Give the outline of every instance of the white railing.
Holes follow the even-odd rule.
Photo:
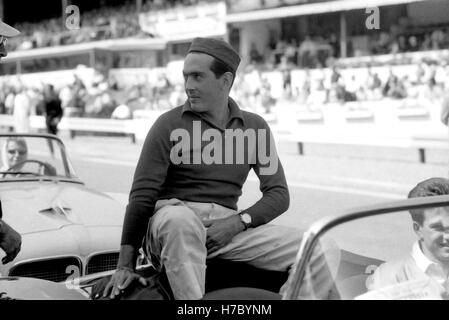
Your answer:
[[[383,100],[379,101],[346,103],[345,105],[335,104],[329,104],[323,105],[313,111],[298,110],[298,105],[278,106],[273,113],[261,114],[269,124],[277,141],[282,140],[293,141],[298,144],[300,154],[304,154],[304,144],[311,143],[321,143],[399,147],[404,148],[415,148],[420,151],[420,162],[425,162],[425,150],[430,149],[449,148],[449,134],[448,129],[440,120],[440,108],[433,103],[420,100]],[[120,133],[130,136],[133,142],[144,139],[150,128],[162,111],[150,111],[145,114],[145,118],[128,120],[63,117],[58,129],[70,131],[72,138],[79,132],[91,132]],[[36,130],[45,129],[45,120],[43,116],[30,116],[30,127]],[[0,115],[0,127],[14,128],[13,115]]]
[[[122,120],[114,119],[92,118],[63,117],[58,127],[59,130],[68,131],[71,137],[74,138],[79,132],[90,133],[103,133],[122,134],[131,137],[133,144],[137,139],[141,140],[145,137],[149,129],[161,112],[153,112],[148,118],[142,119]],[[30,128],[34,131],[41,131],[46,129],[45,118],[44,116],[34,116],[30,116]],[[0,127],[7,131],[12,131],[14,128],[14,116],[2,114],[0,117]]]

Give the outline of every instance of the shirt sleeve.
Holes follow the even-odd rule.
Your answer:
[[[137,164],[129,197],[129,201],[126,210],[123,227],[121,242],[122,245],[131,245],[136,248],[140,247],[150,219],[153,214],[155,204],[162,186],[165,181],[170,161],[170,139],[168,126],[162,115],[153,125],[146,138]]]
[[[260,182],[260,189],[262,193],[262,198],[253,205],[244,211],[250,215],[252,219],[252,226],[256,227],[263,224],[267,223],[286,211],[288,209],[290,200],[288,187],[282,165],[277,154],[275,142],[270,129],[265,120],[261,118],[262,122],[262,127],[266,133],[264,142],[258,136],[256,150],[256,164],[252,166]]]

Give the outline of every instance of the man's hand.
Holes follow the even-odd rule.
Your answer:
[[[207,233],[206,246],[209,254],[213,253],[226,245],[231,241],[234,236],[244,230],[244,226],[240,219],[239,215],[234,215],[227,218],[203,221],[204,226],[207,228]]]
[[[137,280],[143,285],[146,286],[147,282],[144,278],[139,275],[134,271],[137,251],[130,245],[121,245],[119,258],[118,265],[117,269],[106,286],[103,292],[103,298],[110,294],[110,298],[112,299],[119,295],[123,291],[133,282]]]
[[[18,254],[21,248],[22,239],[20,234],[7,224],[4,221],[0,220],[0,247],[5,251],[6,255],[2,260],[2,264],[6,264],[13,260]]]
[[[136,273],[132,269],[124,268],[118,268],[111,278],[109,282],[106,286],[103,293],[103,298],[110,294],[110,299],[114,299],[115,297],[120,295],[133,281],[138,281],[146,287],[147,283],[146,279]]]

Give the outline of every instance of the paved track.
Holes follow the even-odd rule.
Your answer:
[[[449,156],[438,152],[429,152],[429,164],[418,164],[416,150],[398,150],[390,148],[347,147],[325,146],[306,146],[307,156],[298,156],[295,144],[280,141],[278,148],[290,188],[291,200],[290,209],[275,221],[277,223],[305,227],[320,217],[337,214],[348,209],[382,202],[405,198],[409,190],[418,182],[431,176],[446,176],[449,170]],[[141,142],[134,145],[127,138],[105,137],[78,137],[72,140],[65,136],[62,136],[78,175],[89,186],[102,191],[117,194],[124,203],[130,188],[135,167],[141,148]],[[250,175],[239,203],[240,207],[245,207],[256,201],[261,196],[256,175]]]

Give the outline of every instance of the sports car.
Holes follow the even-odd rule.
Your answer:
[[[78,177],[68,157],[66,149],[61,139],[53,135],[41,134],[0,134],[1,161],[0,172],[0,197],[3,214],[2,219],[22,235],[22,245],[20,253],[13,261],[5,265],[0,264],[0,276],[31,277],[56,282],[60,282],[91,274],[115,269],[119,250],[122,225],[125,211],[123,205],[110,196],[87,187]],[[5,254],[0,250],[0,258]]]
[[[234,300],[266,300],[273,299],[296,300],[311,299],[315,300],[380,299],[398,300],[423,299],[449,299],[449,285],[447,279],[447,271],[449,267],[449,195],[422,197],[378,204],[345,212],[334,212],[310,225],[303,237],[295,264],[288,272],[263,271],[239,262],[219,261],[209,261],[206,273],[206,293],[203,300],[229,299]],[[113,270],[85,275],[70,282],[53,285],[43,280],[36,281],[17,277],[0,278],[0,298],[8,299],[49,298],[57,296],[61,299],[96,299],[103,291],[104,286]],[[134,286],[128,293],[125,289],[118,299],[173,298],[159,293],[171,291],[168,282],[149,265],[137,268],[140,274],[154,280],[149,290]],[[82,261],[89,263],[89,259],[83,260],[84,255],[72,253]],[[22,253],[14,263],[24,263]],[[71,224],[61,228],[70,230]],[[46,246],[53,248],[49,241]]]

